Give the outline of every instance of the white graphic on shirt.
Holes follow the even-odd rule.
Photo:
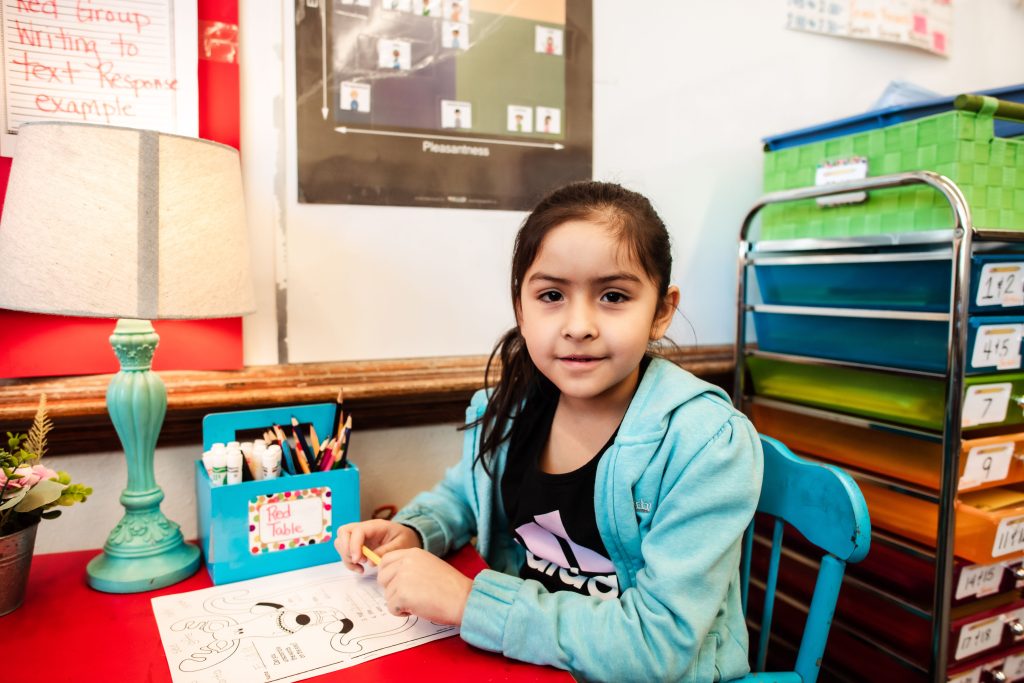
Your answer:
[[[526,562],[529,568],[552,577],[556,572],[561,582],[577,591],[605,599],[619,596],[619,588],[614,566],[609,559],[594,551],[572,541],[565,529],[558,510],[533,517],[534,521],[517,527],[516,531],[527,552]]]

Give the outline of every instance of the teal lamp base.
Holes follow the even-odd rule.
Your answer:
[[[125,450],[128,483],[119,500],[127,512],[109,535],[102,554],[92,559],[87,566],[88,584],[97,590],[113,593],[131,593],[151,590],[171,585],[192,575],[199,568],[199,548],[185,542],[178,525],[166,518],[159,508],[165,494],[154,481],[153,466],[156,444],[166,411],[166,389],[162,380],[150,370],[153,354],[159,339],[150,322],[144,320],[120,319],[110,340],[121,364],[121,369],[111,380],[106,396],[108,411]]]

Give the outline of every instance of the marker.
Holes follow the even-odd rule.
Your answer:
[[[263,476],[262,459],[267,449],[267,445],[263,440],[257,439],[252,443],[252,447],[247,454],[243,448],[243,455],[245,458],[248,469],[253,480],[261,480]]]
[[[281,447],[275,444],[267,448],[262,458],[263,472],[263,479],[273,479],[278,478],[281,474]]]
[[[381,562],[381,558],[372,550],[365,545],[362,546],[362,551],[365,557],[371,561],[375,566],[379,566]]]

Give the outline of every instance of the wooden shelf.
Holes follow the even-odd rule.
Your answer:
[[[346,409],[352,413],[358,429],[369,429],[460,422],[471,394],[482,386],[486,355],[430,358],[254,366],[237,371],[210,372],[164,371],[159,373],[168,388],[168,409],[158,446],[199,443],[202,417],[211,412],[335,400],[339,388],[344,390]],[[39,394],[45,393],[54,429],[49,436],[50,453],[60,455],[118,450],[122,447],[106,413],[105,394],[110,374],[79,377],[18,380],[0,380],[0,433],[26,431],[36,410]],[[730,386],[733,367],[732,345],[695,347],[667,354],[691,372],[722,387]]]

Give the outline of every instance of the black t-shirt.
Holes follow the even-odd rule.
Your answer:
[[[601,457],[614,440],[615,435],[584,465],[575,471],[559,474],[544,473],[540,468],[539,462],[549,436],[558,398],[558,390],[550,386],[534,393],[525,409],[513,424],[505,470],[500,484],[510,533],[526,551],[526,558],[520,570],[520,578],[538,580],[550,592],[567,590],[604,599],[618,597],[620,593],[616,574],[596,525],[594,494],[597,468]],[[649,362],[646,357],[641,365],[641,378]]]

